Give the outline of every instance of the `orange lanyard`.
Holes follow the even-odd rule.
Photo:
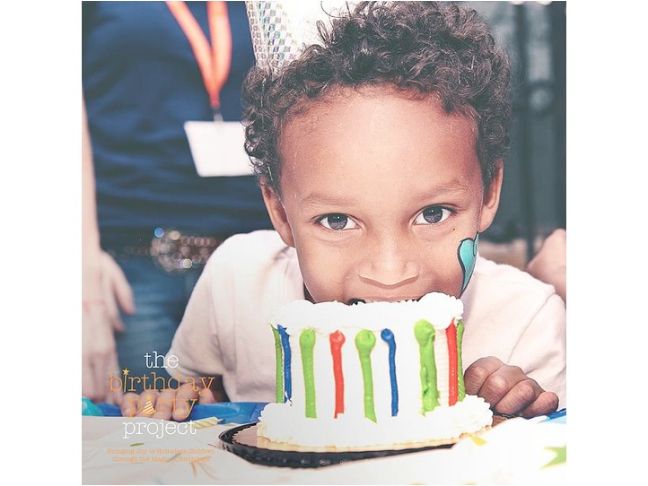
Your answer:
[[[209,29],[212,41],[211,46],[197,21],[184,1],[166,1],[168,7],[187,37],[199,67],[212,107],[216,112],[220,107],[220,92],[228,77],[231,65],[232,47],[232,40],[226,2],[220,1],[207,1],[207,10]]]

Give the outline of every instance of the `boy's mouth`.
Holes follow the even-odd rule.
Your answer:
[[[347,305],[352,305],[360,303],[390,302],[415,301],[419,301],[423,296],[414,297],[408,296],[402,297],[396,296],[398,297],[369,297],[361,299],[362,298],[352,298],[347,301]]]

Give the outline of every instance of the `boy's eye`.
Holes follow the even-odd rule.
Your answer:
[[[441,222],[445,220],[450,214],[450,210],[439,206],[432,206],[424,209],[417,217],[414,224],[436,224]]]
[[[357,224],[353,220],[347,216],[343,214],[331,214],[322,217],[318,221],[321,225],[328,229],[335,230],[347,230],[357,228]]]

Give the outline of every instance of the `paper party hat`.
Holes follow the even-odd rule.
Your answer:
[[[305,47],[314,44],[320,44],[321,40],[317,28],[317,21],[321,19],[328,28],[331,18],[353,8],[359,2],[323,1],[247,1],[246,5],[257,66],[275,73],[288,63],[298,57]]]

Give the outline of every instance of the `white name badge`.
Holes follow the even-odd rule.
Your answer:
[[[211,121],[187,121],[184,126],[197,172],[201,177],[232,176],[252,175],[253,171],[251,163],[244,149],[245,134],[243,125],[239,122]]]

